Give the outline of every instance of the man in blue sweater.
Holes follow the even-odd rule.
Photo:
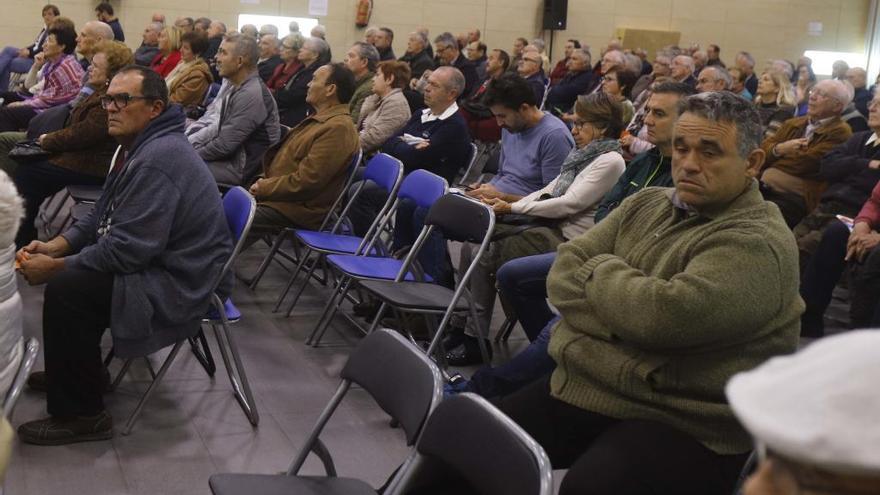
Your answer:
[[[105,410],[102,398],[107,378],[101,360],[100,341],[105,328],[111,326],[115,355],[124,359],[147,355],[197,333],[215,283],[233,247],[215,182],[207,167],[183,135],[185,116],[179,106],[168,106],[168,92],[163,78],[147,67],[130,66],[121,70],[113,79],[101,103],[108,112],[109,132],[121,146],[111,167],[103,193],[90,215],[48,243],[34,241],[17,253],[21,272],[31,285],[46,284],[43,317],[45,373],[34,373],[28,382],[33,388],[46,390],[49,418],[21,424],[17,433],[24,442],[42,445],[56,445],[112,438],[112,419]],[[217,288],[223,298],[231,290],[231,277],[226,277]]]

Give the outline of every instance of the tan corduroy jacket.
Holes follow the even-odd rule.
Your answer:
[[[199,58],[189,66],[183,69],[181,73],[174,78],[169,88],[169,100],[174,103],[180,103],[183,107],[201,104],[209,87],[213,80],[208,64],[203,59]]]

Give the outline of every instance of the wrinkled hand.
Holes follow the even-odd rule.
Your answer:
[[[512,209],[511,204],[499,198],[483,198],[482,201],[484,203],[491,206],[495,214],[500,215],[511,213]]]
[[[871,232],[866,234],[859,234],[853,233],[848,240],[846,260],[855,260],[859,262],[863,261],[865,256],[880,243],[880,233],[875,232]]]
[[[797,138],[780,143],[776,145],[775,150],[776,154],[780,156],[787,156],[802,150],[806,148],[808,144],[808,138]]]
[[[501,194],[495,187],[488,183],[484,183],[472,190],[465,193],[468,195],[468,196],[485,200],[485,199],[498,198]]]
[[[265,183],[265,179],[258,179],[250,186],[249,190],[250,194],[255,197],[255,198],[259,196],[261,192],[261,185]]]
[[[37,253],[33,254],[29,254],[19,261],[19,270],[30,285],[40,285],[46,283],[54,274],[63,269],[64,263],[63,259],[59,258],[53,258],[44,254]]]

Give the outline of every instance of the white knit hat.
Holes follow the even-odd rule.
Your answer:
[[[788,459],[841,474],[880,476],[880,329],[849,332],[819,340],[797,354],[774,358],[753,370],[735,375],[727,384],[726,393],[733,411],[757,442]]]

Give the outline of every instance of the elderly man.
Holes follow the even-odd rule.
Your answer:
[[[854,95],[853,102],[856,108],[864,117],[868,118],[868,103],[872,100],[873,96],[871,92],[866,88],[867,84],[867,73],[863,68],[855,67],[846,71],[846,79],[852,86],[854,90]]]
[[[95,11],[97,20],[105,23],[110,26],[114,34],[114,40],[125,42],[125,36],[122,27],[117,17],[115,16],[113,6],[108,2],[104,1],[96,6]]]
[[[154,12],[151,17],[151,21],[153,22],[157,22],[161,24],[165,25],[166,21],[166,17],[163,13]]]
[[[210,18],[204,17],[200,17],[194,20],[194,31],[200,34],[207,35],[207,32],[212,22]]]
[[[639,101],[641,93],[657,80],[657,78],[670,76],[670,71],[671,59],[666,53],[658,53],[654,60],[651,73],[641,76],[633,86],[631,94],[633,102]]]
[[[394,33],[390,28],[382,27],[374,34],[374,40],[373,44],[378,51],[380,56],[380,61],[393,60],[396,58],[392,48]]]
[[[440,65],[450,66],[459,70],[465,78],[465,85],[459,97],[462,101],[469,97],[479,84],[479,80],[477,74],[474,64],[465,57],[460,51],[455,37],[450,32],[445,32],[438,36],[434,40],[436,56]]]
[[[723,395],[725,383],[733,374],[752,368],[774,355],[790,353],[797,347],[798,319],[804,306],[797,294],[796,247],[777,209],[762,199],[755,179],[765,154],[759,147],[762,125],[753,105],[724,91],[690,97],[674,129],[673,189],[650,188],[635,195],[587,233],[560,246],[547,283],[549,300],[561,315],[550,337],[549,352],[557,364],[555,371],[498,402],[500,409],[529,433],[547,451],[554,468],[568,468],[559,493],[630,493],[725,494],[731,491],[751,447],[751,439],[736,420]]]
[[[180,30],[182,34],[193,31],[194,27],[194,19],[190,17],[180,16],[175,21],[174,26]]]
[[[375,47],[365,42],[355,42],[348,52],[344,61],[344,63],[354,75],[356,88],[352,97],[350,97],[349,112],[353,122],[357,122],[363,102],[369,96],[373,93],[372,88],[372,82],[379,59],[379,54]]]
[[[307,102],[315,109],[315,113],[307,117],[295,127],[279,142],[268,149],[263,160],[263,177],[257,180],[249,189],[258,202],[252,230],[255,235],[274,233],[286,227],[317,229],[330,207],[343,188],[348,164],[358,148],[358,135],[348,113],[348,103],[355,90],[355,79],[351,71],[342,64],[320,66],[308,86]]]
[[[134,53],[135,63],[142,66],[150,66],[151,62],[159,52],[158,43],[159,36],[163,28],[162,24],[155,22],[151,22],[144,29],[142,37],[142,43]]]
[[[707,65],[708,58],[705,51],[697,50],[691,56],[694,61],[694,74],[698,77],[700,73]]]
[[[320,24],[316,24],[310,31],[310,36],[315,38],[319,38],[326,41],[326,27]]]
[[[85,71],[87,71],[94,53],[94,48],[98,42],[105,40],[112,41],[114,40],[113,30],[107,24],[100,21],[90,21],[85,23],[76,39],[77,46],[76,50],[83,58],[79,61]]]
[[[266,149],[279,140],[280,134],[278,111],[274,98],[259,77],[257,70],[258,46],[253,38],[238,34],[226,35],[217,55],[217,67],[220,74],[229,84],[229,90],[223,94],[220,104],[222,109],[218,121],[203,124],[198,121],[187,130],[187,137],[219,183],[226,185],[248,185],[258,172]]]
[[[731,87],[731,77],[727,70],[719,65],[714,66],[706,66],[699,74],[695,88],[698,93],[729,90]]]
[[[677,55],[672,61],[670,68],[670,75],[674,81],[684,83],[696,88],[696,79],[693,75],[694,71],[694,61],[690,56],[684,55]]]
[[[754,72],[755,60],[753,56],[748,52],[743,51],[736,54],[735,64],[746,77],[744,85],[747,90],[753,95],[757,95],[758,79]]]
[[[706,57],[707,55],[706,65],[707,67],[712,66],[719,66],[722,68],[726,68],[726,66],[720,58],[720,47],[716,44],[708,44],[706,51]]]
[[[283,63],[279,55],[281,42],[276,35],[270,34],[265,34],[260,38],[259,45],[259,57],[257,67],[260,78],[265,82],[271,78],[277,66]]]
[[[540,105],[543,101],[546,82],[542,68],[543,62],[538,52],[534,51],[528,51],[523,54],[522,60],[521,58],[517,72],[526,82],[532,90],[535,96],[535,101]]]
[[[433,70],[434,66],[434,61],[432,56],[428,52],[427,48],[429,45],[427,37],[421,32],[416,31],[409,34],[406,53],[398,60],[408,63],[410,66],[412,78],[417,81],[421,78],[423,73],[427,70]]]
[[[501,130],[494,116],[484,102],[488,88],[492,81],[497,79],[506,73],[510,60],[509,55],[503,50],[495,49],[490,52],[487,61],[487,74],[485,79],[469,98],[463,102],[460,107],[463,116],[466,120],[471,137],[475,140],[486,142],[498,142],[501,138]]]
[[[471,41],[467,47],[467,57],[475,66],[478,76],[478,80],[482,81],[486,78],[486,74],[488,62],[487,50],[487,46],[483,43],[479,41]]]
[[[827,79],[816,84],[810,92],[807,115],[786,120],[776,133],[761,144],[767,156],[761,180],[765,197],[779,206],[789,226],[793,227],[818,205],[820,195],[826,183],[818,177],[821,158],[833,148],[847,140],[852,133],[848,125],[840,118],[842,110],[850,103],[850,96],[843,82]]]
[[[552,85],[556,84],[560,81],[567,75],[569,70],[567,66],[569,60],[572,54],[575,49],[580,49],[581,45],[579,41],[575,39],[570,39],[566,41],[564,48],[564,55],[563,59],[559,60],[551,72],[549,76]]]
[[[109,133],[122,145],[102,195],[91,214],[48,243],[34,241],[19,252],[20,271],[32,285],[47,283],[43,305],[43,336],[46,372],[33,374],[28,384],[46,390],[49,418],[21,424],[18,431],[21,441],[46,446],[112,438],[112,420],[102,401],[107,379],[101,358],[100,343],[104,330],[110,325],[116,357],[143,357],[195,334],[208,307],[211,289],[233,247],[216,186],[202,161],[182,135],[185,117],[180,107],[168,105],[165,81],[150,69],[132,65],[115,76],[101,101],[109,115]],[[220,285],[221,295],[231,290],[231,276]]]
[[[514,40],[513,46],[511,54],[511,64],[507,71],[513,72],[517,72],[518,64],[522,57],[523,51],[528,44],[528,40],[524,38],[520,37]]]
[[[226,25],[220,21],[212,21],[206,32],[208,39],[208,47],[202,55],[202,56],[208,63],[211,68],[215,82],[221,79],[216,69],[214,61],[215,58],[220,45],[227,31]]]

